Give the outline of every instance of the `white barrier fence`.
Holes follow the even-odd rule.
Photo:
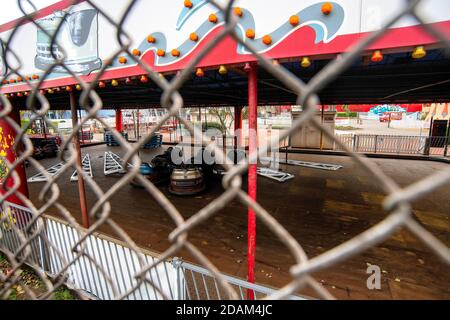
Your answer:
[[[87,293],[94,298],[105,300],[116,299],[122,297],[131,300],[160,300],[166,298],[174,300],[222,299],[224,294],[219,288],[216,280],[207,269],[184,262],[178,258],[161,262],[155,267],[146,272],[146,278],[151,281],[139,281],[137,276],[144,267],[157,262],[159,258],[157,254],[140,248],[140,260],[138,254],[119,241],[104,235],[98,234],[89,235],[77,246],[84,234],[67,223],[53,217],[45,216],[34,220],[31,211],[24,207],[4,202],[1,207],[0,218],[0,251],[13,253],[17,257],[22,257],[26,264],[37,266],[52,276],[64,274],[68,285],[73,288]],[[249,283],[243,280],[229,276],[225,276],[227,281],[239,292],[241,298],[245,299],[244,292],[251,290],[257,298],[262,298],[275,292],[275,289]],[[23,245],[25,238],[31,250],[27,251]],[[300,299],[296,295],[290,299]],[[188,272],[191,277],[185,277]]]
[[[80,256],[77,260],[77,255],[72,249],[82,237],[76,230],[68,225],[46,217],[46,231],[48,239],[62,254],[65,261],[73,261],[67,272],[69,282],[75,287],[86,291],[100,299],[113,299],[117,297],[112,287],[113,283],[116,287],[116,293],[123,294],[134,288],[139,287],[127,297],[133,300],[159,300],[164,297],[150,284],[145,282],[139,285],[133,275],[138,273],[142,268],[136,253],[123,245],[101,236],[90,236],[83,242],[86,255]],[[150,270],[147,275],[155,285],[168,297],[172,299],[179,296],[177,290],[177,273],[170,262],[163,262],[156,267]],[[60,257],[56,254],[49,254],[50,274],[60,274],[64,266]],[[145,265],[155,263],[158,258],[154,255],[143,254]],[[112,279],[109,283],[107,278]]]

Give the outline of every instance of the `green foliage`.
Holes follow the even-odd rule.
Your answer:
[[[8,300],[18,300],[18,295],[17,291],[13,289],[12,291],[11,289],[11,292],[8,298]]]
[[[43,282],[36,274],[32,269],[24,265],[18,270],[16,272],[20,279],[21,284],[14,284],[11,288],[8,299],[11,300],[21,300],[28,299],[24,289],[21,285],[24,285],[34,293],[38,297],[46,293],[48,290]],[[61,285],[53,294],[53,300],[78,300],[77,296],[72,293],[67,287]],[[0,252],[0,272],[5,273],[5,270],[10,270],[11,266],[8,262],[4,254]],[[0,283],[0,287],[3,285]]]
[[[7,175],[8,171],[7,165],[6,165],[5,161],[2,160],[4,159],[0,159],[0,180],[1,180]]]
[[[420,116],[420,120],[424,121],[428,117],[428,113],[424,112],[422,112]]]
[[[291,126],[281,125],[272,125],[272,129],[275,130],[283,130],[291,128],[289,127]]]
[[[222,133],[224,133],[226,130],[223,125],[217,122],[209,122],[206,124],[207,123],[202,123],[202,131],[206,131],[210,129],[216,129],[220,131]]]
[[[358,115],[357,112],[353,112],[347,111],[349,112],[338,112],[337,115],[338,118],[357,118]]]
[[[29,127],[30,122],[30,119],[21,119],[21,128],[24,129],[27,127],[28,127],[28,128],[26,132],[28,134],[34,134],[39,133]],[[54,128],[52,129],[58,129],[58,122],[54,121],[50,121]],[[46,127],[47,125],[47,130],[49,130],[52,128],[47,122]]]
[[[244,107],[243,109],[242,107],[242,118],[243,120],[247,120],[248,118],[248,107]]]
[[[360,128],[349,126],[335,126],[335,129],[338,130],[343,130],[341,131],[350,130],[359,130]]]
[[[22,119],[21,122],[21,128],[24,129],[29,126],[30,120],[28,119]],[[26,133],[31,134],[33,133],[31,129],[29,127]]]
[[[77,299],[72,293],[70,290],[64,287],[62,287],[60,288],[54,292],[53,297],[54,300],[75,300]]]

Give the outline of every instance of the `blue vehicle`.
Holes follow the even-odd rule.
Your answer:
[[[140,173],[155,185],[160,185],[169,182],[171,174],[175,165],[171,160],[171,156],[172,148],[168,148],[163,154],[157,156],[152,159],[151,164],[145,162],[141,164],[140,169]],[[143,187],[139,181],[136,178],[131,181],[132,186],[137,187]]]

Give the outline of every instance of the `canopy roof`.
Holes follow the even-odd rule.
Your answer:
[[[450,58],[446,57],[443,50],[431,50],[425,58],[418,60],[412,59],[409,52],[386,55],[381,63],[371,63],[369,57],[363,57],[348,70],[319,93],[322,104],[367,104],[400,103],[422,103],[445,102],[450,101]],[[185,107],[242,106],[247,106],[247,76],[241,66],[233,68],[227,68],[228,74],[220,75],[217,68],[205,70],[205,77],[198,77],[193,73],[191,79],[181,88],[180,92],[183,97]],[[153,82],[141,83],[138,76],[131,84],[126,84],[124,79],[120,80],[118,86],[114,87],[107,82],[106,87],[96,89],[103,101],[104,109],[117,109],[156,108],[160,107],[160,102],[162,91]],[[258,92],[259,105],[296,105],[296,95],[284,87],[282,83],[260,67],[259,71]],[[310,68],[302,68],[298,60],[280,63],[298,77],[307,82],[331,62],[329,60],[313,60]],[[69,109],[69,102],[68,93],[62,90],[51,94],[46,94],[52,109],[59,110]],[[22,109],[26,109],[26,97],[19,97],[10,98],[14,105]],[[169,81],[176,75],[166,76]]]

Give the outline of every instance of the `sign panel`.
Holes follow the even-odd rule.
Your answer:
[[[41,77],[54,63],[54,57],[63,58],[68,69],[90,80],[106,61],[111,63],[102,79],[108,79],[139,75],[144,73],[134,59],[141,59],[153,69],[160,72],[181,70],[223,28],[224,18],[217,8],[204,0],[191,0],[192,6],[186,7],[183,0],[138,1],[131,10],[123,26],[123,31],[120,35],[116,26],[109,22],[108,17],[118,23],[130,2],[122,0],[92,0],[99,10],[85,1],[52,1],[38,0],[35,23],[25,22],[10,41],[10,49],[19,55],[20,63],[10,54],[2,55],[0,62],[0,72],[4,77],[10,68],[20,67],[21,74],[31,79]],[[322,9],[324,1],[310,0],[299,1],[281,0],[270,2],[255,0],[241,0],[236,2],[239,23],[236,28],[236,34],[257,51],[271,58],[285,58],[337,54],[345,51],[368,33],[377,30],[404,7],[406,0],[340,0],[330,1],[331,11],[326,15]],[[404,17],[392,27],[391,31],[387,34],[370,49],[396,49],[435,43],[435,39],[422,30],[417,21],[410,17]],[[198,65],[204,67],[255,61],[254,57],[242,45],[238,45],[231,37],[227,37]],[[450,33],[450,0],[427,0],[418,9],[426,15],[429,23],[436,24],[445,32]],[[14,9],[0,15],[0,37],[6,44],[21,14],[19,10]],[[47,78],[43,88],[74,84],[74,80],[63,67],[55,67]],[[0,91],[4,93],[30,89],[29,86],[15,76],[13,80],[3,85]],[[121,59],[109,60],[116,52],[120,51],[119,36],[137,56],[121,55]],[[6,0],[12,8],[17,7],[17,0]],[[50,35],[57,34],[53,44]],[[297,16],[298,20],[290,20],[291,16]],[[223,5],[227,0],[220,0]]]

